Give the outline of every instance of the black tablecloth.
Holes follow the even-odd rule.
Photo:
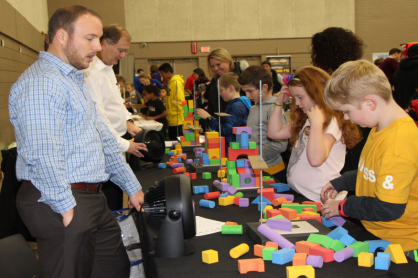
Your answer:
[[[204,198],[202,193],[194,196],[196,210],[196,215],[219,221],[232,221],[243,225],[244,231],[243,235],[224,235],[220,233],[194,238],[187,241],[187,246],[192,245],[194,249],[194,254],[175,259],[144,257],[144,266],[149,274],[146,278],[158,277],[162,278],[169,277],[211,278],[218,277],[240,277],[237,260],[230,257],[229,250],[244,242],[250,246],[250,251],[238,259],[246,259],[255,258],[253,251],[254,243],[246,233],[246,223],[259,221],[259,212],[256,205],[251,205],[246,208],[241,208],[235,205],[225,206],[219,206],[217,201],[214,209],[201,208],[198,201]],[[321,269],[315,269],[315,277],[347,277],[351,278],[358,277],[418,277],[418,263],[408,258],[408,264],[391,264],[389,271],[375,270],[374,266],[370,268],[357,266],[357,258],[351,258],[341,263],[333,262],[324,264]],[[171,168],[161,169],[156,165],[149,168],[135,172],[143,188],[144,192],[157,181],[173,173]],[[286,267],[293,264],[277,265],[265,260],[265,273],[248,272],[245,277],[286,277]],[[343,227],[348,230],[350,235],[360,241],[377,239],[373,235],[366,231],[358,220],[349,219]],[[212,249],[218,251],[219,262],[212,264],[202,263],[202,251]],[[203,180],[201,174],[197,174],[197,179],[192,181],[193,185],[207,185],[211,188],[216,174],[212,173],[212,180]],[[145,239],[141,237],[142,244],[150,245],[151,250],[153,246],[153,231],[147,230],[151,239],[144,243]],[[291,190],[283,193],[295,194],[295,202],[301,202],[307,199]],[[255,192],[250,202],[257,196]],[[166,156],[165,161],[169,160]]]

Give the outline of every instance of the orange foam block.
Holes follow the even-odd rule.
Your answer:
[[[301,220],[314,219],[321,223],[322,223],[322,219],[320,215],[309,215],[301,214],[300,217]]]
[[[250,271],[263,272],[265,272],[265,267],[263,259],[259,258],[255,259],[248,259],[238,260],[238,269],[240,273],[241,274],[245,274]]]
[[[305,201],[301,203],[304,204],[312,204],[317,206],[317,210],[315,211],[319,212],[321,209],[322,204],[319,202],[309,201]]]
[[[277,249],[278,250],[279,248],[278,243],[270,241],[268,241],[267,243],[266,241],[265,247],[272,247]]]
[[[285,217],[290,220],[293,219],[297,218],[297,211],[293,209],[287,208],[279,208],[279,210],[282,214]]]
[[[294,258],[293,256],[292,264],[293,266],[297,266],[306,265],[307,255],[309,254],[305,253],[295,253]]]
[[[263,252],[263,250],[266,246],[261,245],[257,244],[255,245],[254,246],[254,255],[259,257],[263,257],[262,250]]]
[[[238,223],[229,221],[227,221],[226,220],[225,225],[238,225]]]
[[[312,208],[303,208],[302,211],[309,211],[314,212],[316,211]]]
[[[186,172],[186,168],[184,167],[181,167],[173,169],[173,174],[177,174]]]
[[[291,201],[286,201],[288,200],[284,201],[283,200],[282,204],[298,204],[300,203],[295,203]]]
[[[306,254],[310,255],[309,250],[311,247],[320,246],[319,244],[309,242],[305,241],[298,241],[300,242],[296,242],[296,252],[299,253],[308,253]]]
[[[325,263],[334,261],[334,250],[318,246],[314,246],[309,248],[309,255],[313,255],[320,256],[323,258],[323,262],[325,262]]]
[[[182,174],[189,176],[190,178],[190,173],[189,172],[185,172]]]
[[[284,201],[286,201],[288,200],[284,197],[279,197],[281,198],[274,199],[272,202],[273,206],[277,206],[281,205]]]
[[[175,155],[175,157],[180,157],[184,160],[188,159],[187,158],[187,155],[185,154],[178,154],[180,155]]]

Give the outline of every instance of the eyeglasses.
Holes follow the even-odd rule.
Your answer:
[[[107,42],[111,45],[116,48],[116,50],[120,51],[119,52],[119,54],[126,53],[124,54],[128,54],[128,50],[124,49],[120,49],[115,47],[115,45],[113,43],[106,39]]]

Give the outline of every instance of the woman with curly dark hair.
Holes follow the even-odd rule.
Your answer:
[[[349,61],[354,61],[362,58],[364,45],[363,41],[359,38],[350,30],[337,27],[330,27],[321,32],[314,34],[311,41],[311,57],[313,65],[327,71],[330,75],[342,64]]]

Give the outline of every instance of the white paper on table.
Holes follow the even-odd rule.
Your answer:
[[[165,147],[167,148],[171,148],[173,143],[174,142],[176,142],[177,144],[178,141],[165,141]]]
[[[198,216],[196,216],[196,236],[202,236],[211,234],[219,232],[221,232],[221,229],[225,222],[222,222],[213,220]]]
[[[292,231],[287,231],[277,230],[273,230],[277,233],[281,235],[294,234],[303,234],[307,233],[308,234],[313,233],[317,233],[320,231],[312,225],[306,221],[294,221],[296,222],[292,222]]]

